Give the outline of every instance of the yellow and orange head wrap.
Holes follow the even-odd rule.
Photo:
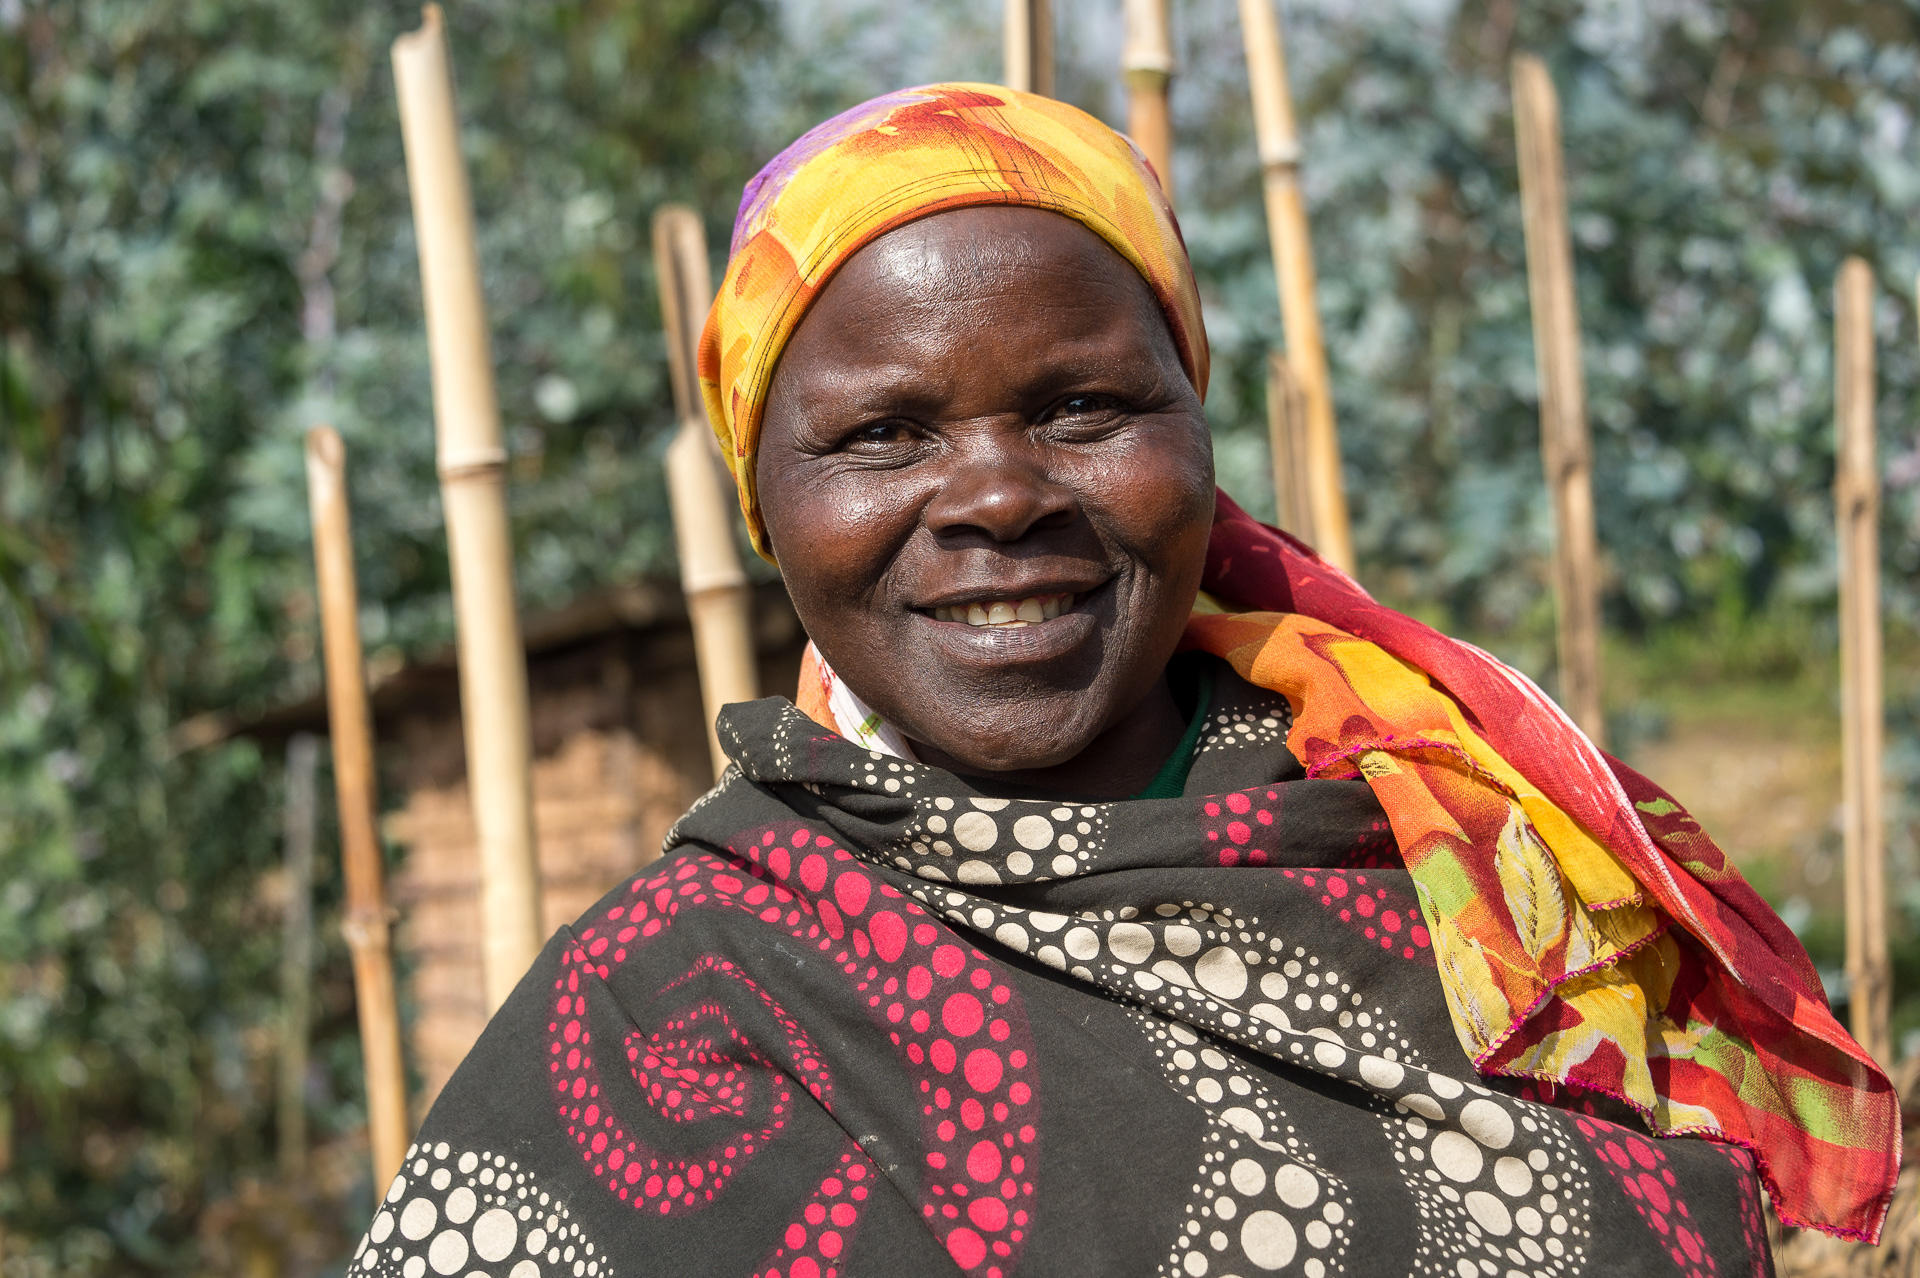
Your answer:
[[[1035,95],[986,84],[942,84],[893,92],[857,106],[812,129],[770,162],[747,186],[732,235],[730,260],[701,337],[698,368],[707,412],[735,481],[754,547],[771,559],[755,491],[754,463],[768,391],[781,352],[830,278],[858,249],[894,228],[938,212],[978,205],[1026,206],[1057,212],[1091,228],[1138,270],[1157,296],[1188,376],[1203,396],[1208,374],[1208,352],[1197,291],[1183,241],[1158,180],[1142,154],[1125,137],[1075,107]]]

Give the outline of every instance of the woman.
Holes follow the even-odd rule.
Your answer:
[[[1381,607],[1325,563],[1216,495],[1202,402],[1208,358],[1191,271],[1159,186],[1130,143],[1071,107],[988,85],[941,85],[884,96],[811,131],[749,185],[701,354],[705,392],[757,548],[778,563],[812,641],[799,698],[728,707],[719,724],[735,765],[671,832],[665,854],[554,940],[447,1087],[361,1246],[356,1273],[549,1274],[1522,1274],[1767,1272],[1760,1179],[1783,1218],[1872,1238],[1894,1179],[1897,1118],[1886,1081],[1832,1020],[1805,954],[1670,797],[1599,753],[1518,673]]]

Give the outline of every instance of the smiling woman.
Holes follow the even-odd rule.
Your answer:
[[[377,1274],[883,1274],[1460,1275],[1767,1272],[1761,1181],[1782,1218],[1859,1237],[1877,1234],[1897,1166],[1897,1116],[1886,1079],[1833,1021],[1805,954],[1676,803],[1590,744],[1524,677],[1379,605],[1305,547],[1251,521],[1213,487],[1199,303],[1177,230],[1149,167],[1120,135],[1063,104],[986,85],[938,85],[877,98],[809,132],[749,185],[700,357],[703,388],[757,548],[778,563],[813,643],[798,696],[727,708],[719,728],[734,765],[669,835],[665,855],[556,937],[444,1091],[363,1242],[355,1271]]]

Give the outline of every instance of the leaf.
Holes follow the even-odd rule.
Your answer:
[[[1494,865],[1504,891],[1506,904],[1522,948],[1537,961],[1543,960],[1567,930],[1567,905],[1561,889],[1558,867],[1517,804],[1511,804],[1509,820],[1497,843]]]
[[[1485,1048],[1509,1023],[1513,1009],[1495,977],[1480,941],[1467,937],[1453,919],[1436,909],[1425,887],[1416,883],[1431,937],[1443,989],[1455,1014],[1455,1028],[1470,1056]]]
[[[1591,915],[1583,908],[1577,908],[1572,912],[1563,963],[1566,972],[1579,972],[1592,966],[1596,959],[1595,935],[1591,922]]]

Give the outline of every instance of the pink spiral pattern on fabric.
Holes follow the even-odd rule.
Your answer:
[[[659,990],[663,1000],[697,982],[703,988],[648,1028],[628,1031],[614,1060],[596,1049],[586,1010],[589,988],[640,956],[683,910],[739,911],[828,957],[850,983],[921,1097],[923,1158],[920,1214],[961,1270],[979,1278],[1006,1278],[1031,1229],[1039,1104],[1032,1045],[1022,1004],[989,957],[965,942],[824,833],[798,824],[758,831],[723,856],[700,852],[635,881],[603,917],[576,932],[555,984],[549,1067],[561,1116],[596,1179],[634,1209],[667,1215],[699,1209],[719,1198],[739,1169],[777,1139],[792,1120],[796,1085],[832,1113],[835,1083],[824,1056],[800,1022],[744,970],[722,955],[707,954]],[[856,1147],[847,1149],[780,1235],[759,1272],[770,1278],[830,1278],[879,1169]],[[637,1099],[655,1120],[715,1134],[695,1156],[676,1157],[651,1146],[633,1128],[645,1115],[617,1113],[606,1084],[616,1079],[623,1108]],[[739,1019],[757,1005],[779,1029],[778,1049],[743,1032]],[[716,979],[739,993],[724,1000],[711,993]]]
[[[1679,1271],[1691,1278],[1709,1278],[1717,1272],[1715,1262],[1691,1216],[1689,1205],[1678,1194],[1678,1180],[1663,1151],[1649,1138],[1621,1127],[1604,1127],[1584,1116],[1575,1116],[1575,1125],[1603,1166],[1644,1221],[1656,1233]]]

